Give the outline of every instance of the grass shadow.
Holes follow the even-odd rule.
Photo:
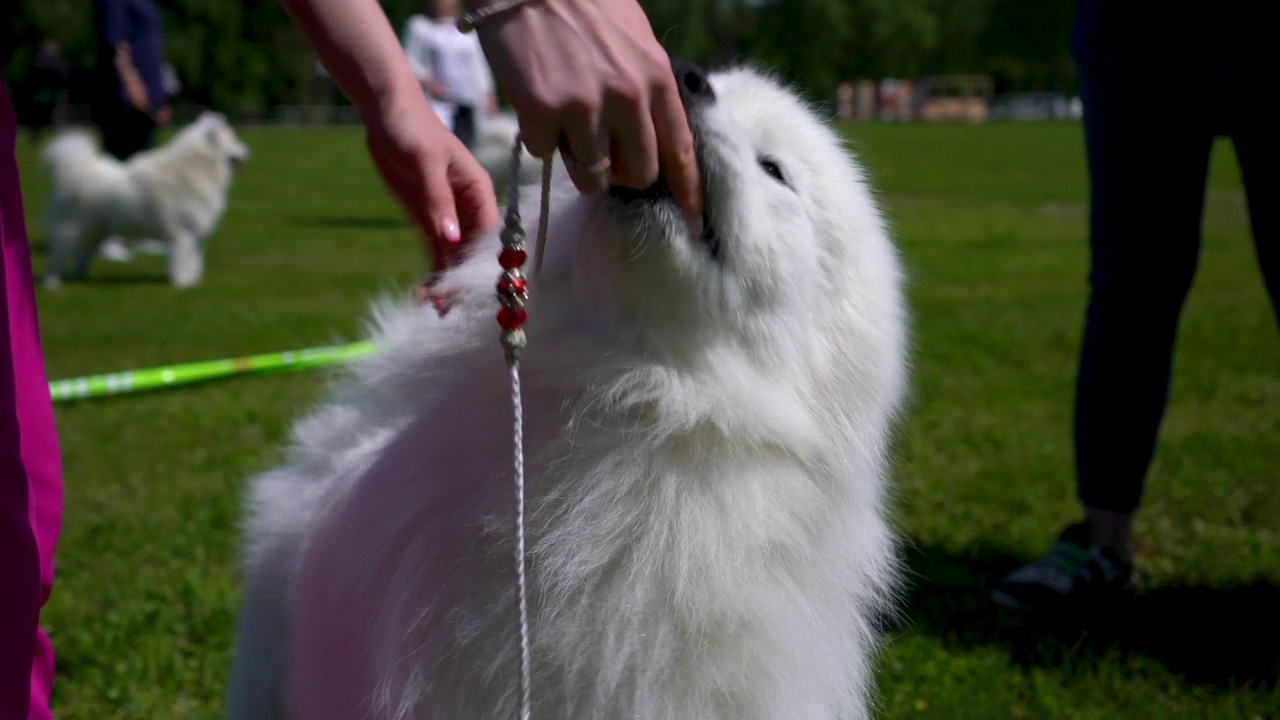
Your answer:
[[[64,277],[62,281],[65,287],[87,287],[96,286],[129,287],[148,285],[169,284],[169,278],[163,269],[154,271],[138,270],[120,270],[119,267],[136,261],[141,257],[151,257],[150,253],[137,253],[132,260],[124,263],[112,263],[100,257],[95,258],[90,267],[89,276],[83,280],[77,280]],[[28,244],[30,255],[33,262],[33,279],[37,286],[42,284],[49,251],[47,238],[42,235],[30,235]],[[117,267],[94,272],[93,268],[99,265]],[[39,264],[34,263],[38,259],[46,261]]]
[[[293,226],[334,230],[398,230],[410,226],[410,222],[406,218],[400,217],[378,216],[303,216],[295,215],[287,217],[287,222]]]
[[[128,287],[146,285],[169,285],[169,278],[162,272],[147,273],[143,272],[114,272],[110,274],[103,273],[97,276],[92,276],[82,281],[68,281],[69,285],[81,287],[95,286],[118,287]]]
[[[62,279],[62,286],[57,290],[80,289],[132,288],[146,286],[170,286],[169,278],[162,270],[153,272],[139,271],[130,271],[95,274],[91,273],[85,280]],[[34,281],[38,288],[42,285],[43,276],[40,272],[34,276]]]
[[[1275,621],[1280,604],[1280,587],[1265,582],[1226,587],[1165,586],[1137,592],[1107,616],[1049,622],[998,607],[989,597],[990,588],[1005,574],[1027,560],[983,548],[965,557],[933,547],[916,547],[908,549],[906,559],[912,575],[902,629],[917,631],[966,648],[994,644],[1007,645],[1015,662],[1024,666],[1088,666],[1114,662],[1114,656],[1144,656],[1155,660],[1190,684],[1234,689],[1244,686],[1275,688],[1280,674],[1280,624]]]

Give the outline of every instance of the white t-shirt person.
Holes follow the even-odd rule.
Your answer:
[[[404,33],[403,44],[410,66],[427,93],[432,106],[442,122],[470,147],[474,141],[479,121],[496,111],[493,77],[476,34],[460,32],[452,18],[436,21],[421,15],[414,15],[408,20]]]

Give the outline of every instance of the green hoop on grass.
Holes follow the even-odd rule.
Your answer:
[[[368,340],[344,345],[328,346],[226,359],[172,365],[54,381],[49,382],[53,402],[126,394],[187,385],[237,375],[317,369],[343,364],[374,353],[374,346]]]

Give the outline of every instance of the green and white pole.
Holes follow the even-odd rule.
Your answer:
[[[373,343],[365,341],[344,345],[328,346],[226,359],[179,364],[100,375],[60,380],[50,382],[50,391],[54,402],[119,395],[187,385],[238,375],[317,369],[343,364],[374,353]]]

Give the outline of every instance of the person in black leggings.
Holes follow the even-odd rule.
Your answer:
[[[160,11],[151,0],[95,0],[95,20],[98,36],[98,78],[92,115],[102,134],[104,150],[122,161],[153,146],[158,125],[168,121],[170,110],[163,80],[163,21]]]
[[[1004,577],[992,594],[1003,605],[1038,611],[1062,611],[1112,599],[1131,584],[1131,530],[1169,394],[1173,350],[1180,313],[1197,266],[1210,151],[1216,137],[1228,136],[1234,144],[1243,177],[1255,247],[1273,307],[1280,317],[1280,210],[1266,177],[1280,167],[1279,126],[1265,105],[1280,64],[1280,54],[1265,33],[1270,21],[1262,17],[1263,4],[1240,0],[1189,2],[1080,0],[1071,45],[1079,69],[1091,198],[1089,227],[1092,261],[1089,298],[1078,372],[1074,426],[1078,493],[1086,519],[1067,527],[1045,557]]]

